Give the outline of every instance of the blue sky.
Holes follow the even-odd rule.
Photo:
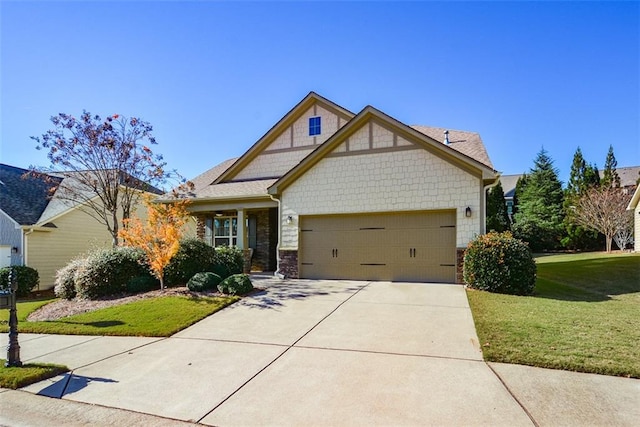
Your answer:
[[[158,145],[153,149],[188,179],[228,158],[241,155],[309,91],[314,91],[355,112],[370,104],[403,122],[480,132],[496,169],[508,175],[529,170],[542,145],[554,160],[562,181],[566,181],[574,152],[579,145],[587,161],[602,167],[610,143],[620,166],[640,166],[640,4],[636,2],[228,2],[199,1],[189,2],[59,2],[1,1],[0,6],[0,162],[22,167],[48,165],[45,153],[36,150],[30,136],[40,135],[50,128],[49,116],[62,112],[79,115],[83,109],[104,116],[116,113],[145,119],[153,124]]]

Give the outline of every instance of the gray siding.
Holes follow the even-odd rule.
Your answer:
[[[20,229],[16,228],[16,223],[5,214],[4,212],[0,211],[0,246],[18,247],[18,253],[16,254],[12,252],[11,263],[13,265],[22,265],[22,256],[23,252],[21,235],[22,233]]]

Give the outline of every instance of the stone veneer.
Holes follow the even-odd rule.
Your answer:
[[[274,256],[275,252],[277,236],[277,228],[276,209],[263,209],[265,210],[247,211],[247,216],[254,216],[256,219],[256,247],[252,256],[251,269],[254,271],[272,271],[276,268]],[[213,212],[209,215],[203,214],[195,215],[196,221],[196,237],[200,240],[204,240],[205,236],[205,222],[207,217],[213,217]]]
[[[284,275],[286,278],[297,279],[298,277],[298,250],[279,250],[279,273]]]
[[[456,251],[456,283],[459,284],[464,284],[463,274],[464,260],[464,256],[466,249],[467,248],[457,248]]]

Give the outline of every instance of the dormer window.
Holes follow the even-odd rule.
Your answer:
[[[313,117],[309,118],[309,136],[321,135],[321,118],[322,117],[318,116],[317,117]]]

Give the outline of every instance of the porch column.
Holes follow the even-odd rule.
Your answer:
[[[246,219],[245,213],[244,209],[237,209],[237,242],[236,244],[239,249],[244,249],[248,246],[247,242]]]

